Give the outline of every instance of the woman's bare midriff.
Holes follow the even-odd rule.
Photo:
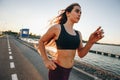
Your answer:
[[[72,67],[74,63],[74,59],[76,51],[77,50],[57,50],[57,53],[55,54],[57,54],[55,62],[59,65],[65,68],[71,68]]]

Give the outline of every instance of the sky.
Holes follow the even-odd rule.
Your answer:
[[[120,4],[120,0],[0,0],[0,31],[4,31],[9,30],[17,32],[21,31],[19,30],[25,28],[26,28],[30,29],[30,33],[38,35],[42,35],[43,34],[47,31],[48,27],[48,24],[49,20],[58,15],[59,10],[65,9],[66,7],[72,3],[76,2],[80,4],[82,11],[82,13],[80,21],[74,25],[74,28],[78,30],[82,33],[82,36],[83,40],[88,40],[91,33],[95,31],[100,25],[104,31],[104,38],[98,42],[105,43],[107,43],[120,44]]]

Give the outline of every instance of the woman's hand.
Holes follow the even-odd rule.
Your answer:
[[[57,66],[55,64],[52,60],[47,60],[45,61],[44,62],[45,66],[49,69],[51,70],[55,70]]]
[[[104,35],[103,28],[102,30],[100,26],[98,29],[97,27],[97,30],[90,35],[88,42],[93,44],[103,38],[104,37],[103,33]]]

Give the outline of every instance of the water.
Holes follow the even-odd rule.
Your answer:
[[[82,59],[77,56],[74,58],[82,62],[84,62],[95,66],[109,71],[113,73],[114,74],[120,75],[120,59],[110,57],[102,55],[91,53],[90,52],[83,58]],[[114,46],[106,45],[94,44],[94,46],[90,49],[95,50],[105,52],[116,54],[120,55],[120,46]]]

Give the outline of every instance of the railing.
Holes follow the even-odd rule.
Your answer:
[[[89,52],[102,55],[111,57],[120,59],[120,55],[116,54],[109,53],[100,51],[90,50]]]

